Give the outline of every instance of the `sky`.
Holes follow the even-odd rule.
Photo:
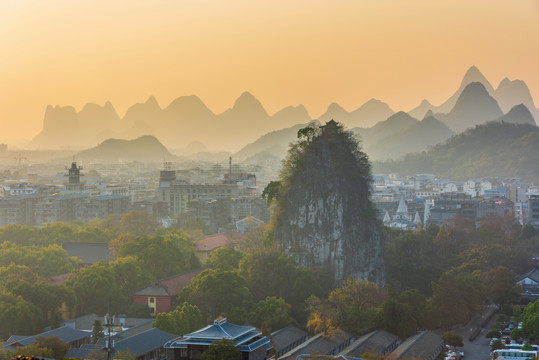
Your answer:
[[[101,105],[110,100],[121,117],[128,107],[153,95],[163,108],[179,96],[196,94],[215,113],[224,112],[245,91],[252,92],[271,115],[286,106],[303,104],[314,119],[322,114],[330,103],[336,102],[350,112],[372,98],[384,101],[394,110],[410,110],[425,98],[435,105],[442,103],[457,89],[466,70],[475,64],[495,88],[504,77],[524,80],[539,107],[539,0],[187,0],[0,0],[0,139],[32,139],[41,129],[46,105],[73,105],[78,111],[89,101]]]

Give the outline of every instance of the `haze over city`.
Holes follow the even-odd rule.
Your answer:
[[[313,119],[321,115],[330,103],[336,102],[350,112],[372,98],[383,100],[395,111],[413,109],[425,98],[436,106],[449,97],[458,86],[462,76],[470,66],[476,65],[495,86],[505,77],[525,80],[534,99],[539,99],[539,2],[533,0],[511,1],[397,1],[264,1],[107,1],[77,2],[56,0],[52,1],[0,1],[0,119],[2,126],[1,141],[30,140],[41,131],[46,105],[74,106],[78,112],[89,101],[101,105],[110,100],[121,117],[133,103],[144,102],[153,94],[162,108],[179,96],[195,94],[215,113],[224,112],[246,90],[259,99],[270,115],[286,106],[303,104]]]

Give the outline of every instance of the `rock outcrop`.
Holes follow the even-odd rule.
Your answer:
[[[359,148],[353,134],[345,131],[334,121],[330,121],[320,130],[312,126],[291,149],[282,174],[280,195],[275,214],[275,238],[281,245],[286,254],[294,257],[300,266],[326,268],[336,281],[350,277],[372,281],[380,285],[384,285],[384,270],[381,245],[381,237],[373,209],[369,200],[369,165],[367,157]]]

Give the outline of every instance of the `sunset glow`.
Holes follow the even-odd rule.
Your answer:
[[[348,110],[355,109],[371,98],[377,98],[389,104],[393,110],[410,110],[425,98],[435,105],[441,103],[456,90],[465,71],[475,64],[495,87],[504,77],[525,80],[538,106],[539,100],[539,2],[535,0],[458,0],[452,1],[404,0],[301,0],[293,1],[271,0],[188,0],[176,1],[158,0],[72,1],[0,0],[0,119],[3,131],[0,139],[32,139],[41,129],[46,105],[73,105],[78,111],[88,102],[102,104],[110,100],[121,117],[128,107],[154,95],[162,108],[179,96],[195,94],[216,114],[225,111],[243,91],[249,91],[258,98],[271,115],[285,106],[303,104],[313,118],[322,114],[330,103],[336,102]]]

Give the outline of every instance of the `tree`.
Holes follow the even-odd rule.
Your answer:
[[[522,290],[515,280],[515,274],[507,268],[502,266],[491,269],[485,276],[485,284],[487,284],[487,295],[492,298],[497,305],[512,304],[518,302],[520,299]]]
[[[354,279],[350,278],[342,282],[341,286],[332,291],[328,297],[328,302],[336,309],[337,315],[337,325],[343,330],[355,334],[359,334],[363,329],[375,326],[382,309],[381,307],[386,298],[385,292],[372,282]]]
[[[491,330],[484,336],[487,338],[499,338],[500,336],[500,332],[496,330]]]
[[[499,340],[494,340],[491,344],[491,351],[497,350],[500,349],[505,349],[506,347],[501,340],[497,339]]]
[[[104,262],[101,262],[75,270],[66,281],[66,286],[74,291],[77,300],[76,307],[77,314],[92,313],[104,314],[109,310],[114,313],[119,312],[126,307],[130,300],[129,295],[123,292],[121,286],[118,282],[114,270],[113,265]]]
[[[174,310],[167,313],[161,313],[157,314],[156,319],[153,326],[163,331],[178,335],[184,335],[200,328],[203,324],[202,315],[199,309],[196,305],[192,305],[186,302],[184,302],[181,306],[177,306]]]
[[[233,341],[227,339],[223,339],[218,341],[214,341],[201,355],[200,360],[238,360],[240,357],[240,352]]]
[[[268,328],[272,330],[278,330],[294,322],[294,321],[290,315],[291,306],[285,302],[283,298],[267,297],[264,301],[260,301],[253,306],[251,313],[252,313],[250,323],[259,327],[263,324]]]
[[[533,347],[532,346],[529,342],[525,342],[523,346],[522,345],[522,350],[525,351],[533,351]]]
[[[281,185],[281,181],[270,181],[266,186],[263,191],[261,197],[266,200],[269,205],[271,203],[273,199],[279,199],[279,193]]]
[[[181,302],[186,301],[198,307],[202,313],[204,319],[212,318],[216,318],[223,313],[228,313],[235,307],[250,309],[252,302],[252,296],[245,284],[245,280],[238,275],[237,272],[220,269],[208,269],[199,274],[192,282],[189,286],[185,287],[180,293],[176,300]]]
[[[172,233],[162,236],[150,236],[146,235],[138,237],[133,241],[125,243],[120,246],[119,257],[133,256],[139,259],[142,263],[143,268],[147,269],[155,278],[163,278],[170,275],[179,274],[194,268],[200,267],[200,263],[194,254],[191,239],[188,235],[181,233]]]
[[[208,259],[204,265],[213,269],[234,270],[238,269],[239,263],[245,255],[241,252],[236,250],[230,246],[225,246],[216,249],[210,253],[210,255]]]
[[[384,328],[402,338],[406,338],[417,332],[418,328],[424,328],[426,321],[426,311],[427,299],[416,289],[411,289],[399,294],[391,288],[389,288],[387,300],[383,303],[381,316]]]
[[[455,332],[451,331],[449,331],[443,334],[443,336],[444,344],[456,347],[462,347],[464,346],[463,341],[463,337],[459,334]]]
[[[270,296],[275,296],[287,299],[290,298],[293,291],[295,274],[297,266],[293,258],[285,256],[284,253],[276,249],[261,249],[247,255],[239,262],[239,273],[246,281],[248,287],[251,291],[257,301],[265,299]]]
[[[99,339],[104,337],[104,333],[102,325],[100,320],[99,319],[95,319],[94,322],[92,329],[92,341],[95,345]]]
[[[150,234],[154,232],[158,226],[158,222],[154,216],[149,214],[145,211],[132,211],[127,213],[122,216],[119,224],[121,231],[125,233],[129,233],[133,234],[137,236],[146,235]]]
[[[21,297],[8,293],[4,293],[0,292],[0,336],[7,339],[10,336],[15,334],[22,335],[28,335],[37,333],[42,329],[43,319],[42,311],[35,305],[29,301],[25,300]]]

